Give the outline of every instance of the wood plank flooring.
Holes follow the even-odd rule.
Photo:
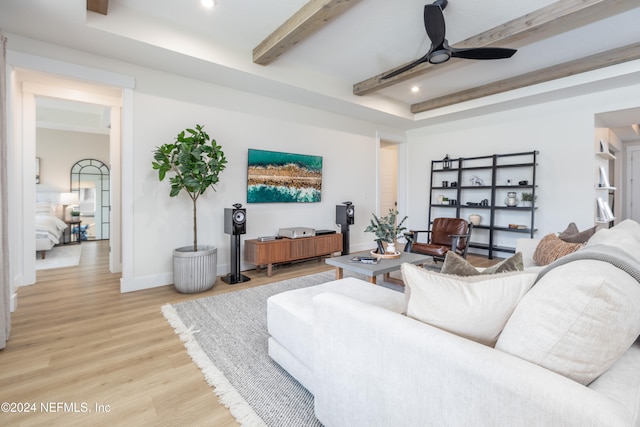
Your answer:
[[[219,280],[212,290],[202,294],[190,295],[179,294],[170,286],[123,294],[119,290],[120,275],[108,272],[108,242],[84,242],[80,266],[37,272],[37,284],[18,289],[18,308],[12,315],[12,332],[6,348],[0,351],[0,402],[11,402],[21,413],[0,411],[0,426],[86,426],[115,425],[140,426],[234,426],[238,425],[227,409],[221,405],[159,309],[164,304],[223,293],[332,269],[323,262],[313,260],[275,268],[272,278],[267,278],[264,272],[243,272],[253,280],[243,284],[229,285]],[[495,262],[470,255],[469,260],[477,266],[491,265]],[[27,404],[30,413],[20,407]]]

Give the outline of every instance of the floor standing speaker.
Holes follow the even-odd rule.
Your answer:
[[[241,274],[241,243],[240,236],[246,233],[246,209],[243,209],[241,204],[234,204],[232,208],[225,208],[224,215],[224,230],[225,234],[230,234],[231,241],[230,244],[230,254],[231,266],[230,273],[221,279],[226,283],[231,284],[246,282],[251,278]]]
[[[346,201],[339,205],[336,205],[336,224],[340,226],[342,237],[343,235],[343,248],[342,255],[346,255],[350,253],[349,225],[354,224],[355,218],[355,208],[351,201]]]

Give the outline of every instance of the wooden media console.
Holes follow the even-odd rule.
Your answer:
[[[252,239],[244,241],[244,255],[245,261],[256,265],[258,271],[262,265],[267,265],[267,276],[271,278],[273,264],[288,262],[305,259],[324,256],[333,254],[337,252],[342,252],[343,246],[343,239],[341,233],[336,233],[316,236],[293,239],[284,238],[263,242],[256,239]]]

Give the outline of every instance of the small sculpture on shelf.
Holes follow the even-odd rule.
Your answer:
[[[451,163],[450,158],[448,154],[447,153],[443,160],[443,169],[450,169],[451,167]]]
[[[509,207],[514,207],[518,206],[519,202],[519,200],[516,192],[508,192],[505,201],[505,205]]]
[[[484,185],[484,181],[479,177],[475,175],[471,177],[469,181],[470,181],[471,185],[476,186],[482,186]]]

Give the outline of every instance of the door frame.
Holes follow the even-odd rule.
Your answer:
[[[621,215],[623,219],[628,218],[632,218],[633,189],[632,174],[632,169],[633,165],[632,160],[632,156],[635,152],[640,160],[640,143],[631,143],[625,145],[626,167],[624,180],[625,190],[625,212]],[[637,191],[635,203],[640,204],[640,195]],[[636,183],[636,187],[640,188],[640,183]]]
[[[398,152],[397,201],[397,209],[400,213],[400,217],[408,216],[407,209],[407,194],[408,188],[407,184],[408,180],[407,153],[407,147],[405,135],[393,134],[380,131],[376,133],[376,154],[375,158],[376,164],[376,199],[375,203],[376,215],[381,215],[380,209],[381,197],[380,179],[381,173],[380,174],[381,141],[383,141],[397,145]]]
[[[36,122],[35,111],[35,97],[40,95],[110,106],[111,110],[110,155],[112,194],[111,212],[110,271],[123,273],[123,278],[133,271],[131,252],[132,244],[126,231],[132,229],[132,215],[122,211],[123,202],[132,197],[126,184],[131,182],[132,171],[123,170],[123,164],[130,162],[126,156],[132,151],[131,117],[134,81],[132,77],[106,71],[9,50],[7,54],[8,123],[9,156],[14,165],[20,165],[9,170],[10,181],[14,184],[10,188],[10,251],[13,255],[11,263],[12,301],[14,309],[17,302],[15,292],[19,286],[35,283],[35,230],[34,215],[36,190],[34,177],[35,137]],[[63,85],[47,83],[47,77],[53,82],[61,81],[79,85],[82,90],[71,90]],[[104,95],[105,86],[120,92],[118,97]]]

